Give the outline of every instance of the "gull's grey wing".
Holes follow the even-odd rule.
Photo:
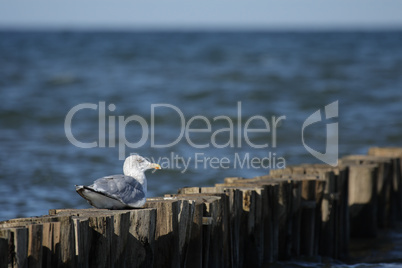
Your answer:
[[[97,208],[118,209],[122,209],[126,207],[128,206],[120,201],[122,200],[115,199],[117,198],[112,197],[107,194],[102,192],[96,191],[90,187],[80,185],[76,185],[76,190],[78,194],[88,201],[89,204]]]
[[[108,196],[115,198],[126,204],[133,204],[145,199],[145,194],[142,185],[136,180],[132,176],[118,175],[112,175],[110,176],[106,176],[102,178],[96,180],[90,187],[99,192],[104,193]]]

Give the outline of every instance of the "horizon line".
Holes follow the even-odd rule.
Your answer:
[[[94,25],[89,26],[67,25],[13,25],[0,25],[0,31],[33,32],[83,32],[372,32],[402,31],[402,25],[322,25],[318,26],[306,25],[300,25],[296,26],[292,25],[262,26],[184,26],[155,26],[132,26],[126,25],[116,26]]]

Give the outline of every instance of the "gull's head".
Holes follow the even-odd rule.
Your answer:
[[[130,156],[126,158],[123,167],[124,174],[129,174],[139,172],[143,172],[149,169],[161,169],[160,165],[155,163],[152,163],[147,160],[143,157],[138,155],[130,155]]]

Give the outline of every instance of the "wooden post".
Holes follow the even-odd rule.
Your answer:
[[[212,218],[212,224],[208,226],[210,226],[210,235],[208,239],[209,241],[209,251],[208,262],[208,267],[223,267],[224,261],[223,246],[224,248],[224,236],[222,232],[223,220],[223,201],[220,196],[215,201],[210,203],[206,203],[206,216]]]
[[[191,237],[194,237],[193,242],[189,244],[190,247],[197,249],[195,253],[195,257],[199,258],[199,252],[202,252],[201,262],[194,260],[189,258],[190,264],[194,263],[198,266],[200,262],[203,267],[209,267],[217,263],[229,266],[231,257],[229,244],[230,238],[230,229],[228,216],[229,206],[229,200],[227,195],[220,190],[212,187],[208,187],[206,188],[201,188],[195,191],[190,190],[190,194],[187,194],[187,188],[181,188],[178,192],[182,194],[174,195],[170,195],[170,198],[177,200],[183,199],[194,200],[199,212],[193,215],[201,214],[203,218],[195,217],[196,228],[192,229]],[[200,245],[199,238],[203,237]],[[201,228],[199,227],[201,218]]]
[[[155,250],[155,241],[157,218],[157,210],[153,208],[147,209],[138,209],[129,211],[130,218],[129,219],[129,228],[128,230],[129,234],[123,257],[123,259],[129,259],[125,261],[125,266],[134,267],[151,267],[154,265],[156,257]],[[117,264],[115,267],[119,267]]]
[[[114,217],[111,215],[100,216],[98,215],[92,215],[88,217],[90,230],[91,230],[91,240],[90,244],[89,255],[94,257],[89,259],[89,267],[112,267],[111,242],[112,242],[113,226]]]
[[[73,224],[75,241],[75,262],[78,267],[82,267],[84,268],[89,267],[90,260],[91,256],[90,254],[91,240],[91,231],[89,225],[89,218],[82,217],[72,216],[72,220]]]
[[[202,239],[202,235],[203,207],[203,203],[194,201],[194,207],[193,218],[191,224],[191,233],[189,238],[187,252],[185,260],[183,267],[192,267],[197,268],[197,267],[201,268],[203,263],[202,262],[202,254],[203,248]]]
[[[243,210],[246,212],[247,218],[245,219],[247,228],[245,230],[247,234],[245,244],[244,253],[245,251],[244,263],[248,265],[255,266],[261,266],[263,259],[263,245],[261,240],[263,236],[261,226],[257,223],[262,221],[261,204],[261,188],[256,188],[252,190],[243,190]]]
[[[28,267],[42,267],[42,238],[43,226],[39,224],[33,224],[28,226]]]
[[[255,266],[261,266],[264,260],[264,223],[263,206],[264,208],[263,200],[263,196],[266,195],[264,188],[260,186],[253,185],[243,181],[239,181],[232,184],[218,185],[218,188],[223,187],[228,187],[232,186],[237,188],[242,194],[242,207],[240,221],[240,228],[241,232],[245,232],[245,234],[241,235],[239,241],[240,245],[239,250],[243,252],[243,254],[240,258],[240,263],[249,264]]]
[[[59,257],[57,261],[59,262],[57,266],[70,267],[74,267],[75,265],[74,261],[75,259],[74,238],[74,234],[73,225],[70,217],[66,216],[59,218],[60,225],[59,234],[59,246],[56,245],[56,253]]]
[[[345,259],[349,257],[350,228],[349,205],[349,167],[343,167],[341,166],[337,169],[335,169],[335,173],[337,176],[337,187],[339,194],[340,205],[340,209],[339,218],[337,222],[337,226],[338,226],[336,235],[339,239],[339,243],[340,247],[339,252],[339,256],[336,256],[341,259]]]
[[[319,244],[320,254],[324,256],[328,256],[334,258],[338,258],[341,254],[345,259],[348,255],[349,239],[349,221],[348,198],[348,172],[347,167],[338,168],[338,167],[334,168],[330,166],[322,164],[302,164],[304,165],[288,167],[288,171],[284,173],[288,174],[294,172],[294,176],[300,177],[309,175],[313,176],[317,176],[325,181],[325,187],[323,195],[323,200],[321,204],[321,209],[317,208],[317,226],[321,226],[320,230],[316,235],[316,239],[319,238],[320,240]],[[279,169],[276,173],[280,174]],[[322,216],[319,217],[320,212]]]
[[[95,251],[104,251],[104,258],[111,267],[148,267],[153,265],[156,216],[156,209],[111,210],[93,209],[62,209],[60,210],[52,210],[48,213],[61,217],[70,216],[73,222],[75,241],[76,260],[80,267],[86,267],[96,265],[91,259]],[[93,247],[94,240],[103,240],[105,237],[107,241],[100,246]]]
[[[270,255],[268,257],[269,262],[274,262],[278,260],[279,252],[278,229],[279,231],[279,201],[278,203],[279,197],[279,184],[271,184],[268,188],[269,197],[268,202],[270,207],[269,212],[269,221],[270,228],[268,228],[269,232],[268,233],[271,237],[268,244],[269,248]]]
[[[205,243],[209,243],[209,248],[208,261],[203,263],[208,263],[208,267],[229,267],[231,262],[230,234],[229,227],[229,198],[223,191],[213,187],[203,187],[199,189],[200,195],[217,197],[217,199],[212,202],[205,203],[205,207],[204,216],[211,219],[211,223],[203,227],[206,233],[210,232],[210,236],[205,238]],[[179,191],[180,192],[184,192],[187,190]]]
[[[278,198],[279,206],[278,216],[279,238],[278,236],[279,244],[279,253],[278,260],[284,260],[289,259],[291,255],[292,235],[292,217],[293,217],[292,213],[293,209],[292,207],[293,199],[292,201],[293,189],[293,185],[291,180],[285,180],[279,183],[279,200]]]
[[[14,249],[11,254],[12,254],[13,258],[11,263],[13,263],[11,267],[15,267],[20,268],[28,267],[28,229],[24,227],[19,227],[15,228],[11,228],[12,236],[13,240],[12,242],[12,246]]]
[[[197,194],[194,195],[190,194],[185,194],[185,190],[183,190],[184,194],[172,195],[165,195],[165,197],[180,202],[185,205],[189,203],[189,207],[184,209],[180,214],[179,225],[183,226],[184,232],[181,233],[181,241],[179,245],[181,253],[181,258],[180,262],[182,267],[203,267],[203,226],[204,204],[205,200]]]
[[[67,267],[74,266],[75,253],[74,250],[74,237],[72,225],[69,216],[60,216],[52,217],[45,216],[41,217],[14,219],[3,222],[0,225],[1,228],[9,228],[12,230],[13,242],[12,246],[14,250],[12,262],[15,267],[21,266],[23,267],[30,262],[34,266],[41,263],[44,265],[50,263],[54,266],[62,266]],[[31,248],[31,254],[37,254],[29,259],[28,246]],[[40,248],[36,242],[41,241],[41,245]],[[29,233],[31,233],[31,240],[29,240]],[[38,252],[33,248],[39,248]],[[37,226],[28,227],[32,225],[39,225]],[[41,259],[38,257],[42,255]]]
[[[248,238],[240,237],[240,239],[245,239],[245,241],[240,241],[240,245],[245,249],[239,249],[245,253],[244,260],[240,257],[240,263],[249,263],[249,261],[259,266],[263,263],[269,263],[277,260],[279,251],[278,246],[279,241],[278,234],[278,210],[279,204],[278,191],[279,187],[277,182],[265,176],[251,179],[225,180],[232,183],[216,184],[216,187],[231,188],[236,188],[243,193],[243,216],[241,222],[241,230],[248,229]]]
[[[156,220],[155,235],[154,267],[178,267],[180,262],[179,258],[178,233],[179,232],[178,225],[178,213],[179,211],[178,202],[174,200],[166,200],[163,198],[148,198],[143,208],[155,208],[157,212]]]
[[[318,254],[319,242],[321,236],[322,204],[322,200],[324,196],[324,188],[326,184],[324,179],[321,179],[319,175],[323,176],[324,172],[318,171],[311,165],[304,164],[299,166],[293,166],[289,167],[281,174],[280,169],[272,173],[281,178],[291,180],[294,184],[292,198],[296,199],[292,203],[294,206],[291,211],[292,215],[291,229],[292,227],[291,239],[290,243],[292,256],[296,256],[300,254],[307,256],[314,256]],[[310,171],[314,169],[314,173]]]
[[[134,268],[136,264],[141,262],[140,258],[132,262],[128,262],[134,258],[125,252],[128,243],[133,239],[129,232],[130,224],[131,224],[130,217],[130,211],[125,210],[118,213],[113,213],[113,217],[114,221],[113,225],[112,246],[111,250],[112,260],[114,267],[126,267],[130,263]]]
[[[300,254],[300,244],[301,222],[301,198],[302,186],[302,182],[300,181],[295,180],[292,184],[293,188],[292,205],[292,243],[291,256],[298,257]]]
[[[216,236],[215,239],[219,241],[214,244],[220,246],[219,252],[222,256],[223,264],[222,262],[223,267],[231,267],[231,247],[230,224],[230,219],[229,215],[230,211],[230,204],[229,197],[224,191],[224,189],[215,187],[200,187],[201,194],[206,194],[207,196],[211,196],[220,197],[217,203],[219,207],[215,214],[211,216],[216,218],[215,222],[219,236],[221,236],[221,241]]]
[[[193,222],[194,212],[195,201],[191,200],[185,200],[183,199],[178,201],[179,210],[178,215],[178,223],[179,231],[178,235],[179,235],[178,239],[179,255],[180,266],[184,266],[186,262],[188,250],[189,242],[190,242]]]
[[[224,216],[222,232],[224,235],[224,245],[225,267],[242,267],[243,265],[245,252],[240,248],[244,245],[240,241],[240,234],[244,229],[242,228],[243,206],[243,198],[242,191],[232,186],[220,185],[213,187],[203,187],[199,189],[201,193],[223,198],[225,202]],[[228,179],[233,182],[243,178],[226,178],[225,181]]]
[[[323,194],[323,199],[321,205],[321,222],[317,223],[321,225],[321,229],[318,235],[320,240],[319,243],[319,255],[324,256],[335,257],[337,251],[336,234],[338,211],[338,193],[336,185],[336,177],[331,167],[322,165],[311,165],[305,167],[305,173],[311,175],[317,175],[321,179],[325,180],[325,188]]]
[[[301,254],[308,256],[313,256],[315,249],[315,230],[316,226],[315,215],[316,210],[315,193],[315,180],[303,180],[302,185],[301,200],[302,198],[301,207],[301,225],[300,244],[300,248]]]
[[[240,247],[239,242],[240,238],[239,238],[241,230],[240,227],[241,223],[242,203],[242,194],[240,190],[233,188],[224,188],[224,191],[228,194],[229,198],[230,208],[229,207],[230,227],[231,253],[231,267],[236,268],[240,267],[240,259],[241,259],[240,255],[243,255],[243,252],[240,252],[239,247]]]
[[[326,183],[325,179],[317,178],[315,181],[316,186],[315,191],[316,212],[315,214],[316,216],[315,221],[316,219],[316,224],[317,228],[315,230],[315,241],[314,256],[316,256],[319,254],[318,249],[319,251],[320,240],[322,228],[321,229],[322,221],[322,202],[324,195],[324,191]]]
[[[0,229],[0,268],[6,268],[10,265],[8,264],[12,265],[11,264],[10,247],[11,231],[8,229]]]
[[[373,147],[369,149],[368,154],[374,156],[388,157],[392,159],[392,168],[393,174],[391,187],[392,185],[391,195],[390,200],[391,198],[391,220],[402,220],[402,148],[384,147],[386,148]]]
[[[350,222],[350,228],[351,236],[356,237],[374,237],[377,233],[377,197],[376,193],[377,179],[377,174],[378,170],[376,165],[349,165],[349,200]]]
[[[340,160],[343,165],[352,164],[359,164],[363,165],[367,164],[371,165],[372,164],[378,166],[378,175],[376,184],[377,204],[377,221],[378,227],[383,228],[388,226],[390,221],[391,203],[390,196],[392,184],[393,175],[392,168],[392,159],[385,157],[362,155],[352,155],[344,157]]]

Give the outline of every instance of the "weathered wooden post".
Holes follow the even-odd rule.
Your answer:
[[[402,220],[402,148],[390,147],[381,148],[377,147],[373,147],[369,149],[368,154],[374,156],[386,157],[391,158],[392,164],[392,182],[391,187],[392,185],[390,200],[391,198],[391,220]]]
[[[339,257],[342,259],[346,259],[349,255],[350,230],[349,204],[348,200],[349,200],[348,194],[349,190],[349,167],[340,167],[334,170],[337,177],[337,187],[339,195],[340,205],[340,210],[339,217],[337,221],[337,227],[336,237],[338,237],[340,246]]]
[[[203,212],[201,233],[202,235],[202,260],[201,262],[203,267],[211,267],[222,266],[227,263],[225,262],[230,260],[226,258],[225,250],[224,250],[226,242],[225,238],[229,237],[227,228],[229,227],[225,225],[225,220],[222,218],[227,217],[225,206],[228,205],[228,201],[222,198],[227,196],[225,194],[205,193],[201,193],[201,188],[194,187],[190,188],[185,188],[179,189],[179,195],[172,195],[172,199],[182,199],[184,198],[203,202]],[[191,259],[189,263],[192,263]],[[227,232],[227,234],[223,233]]]
[[[216,187],[221,188],[237,188],[242,194],[242,208],[240,224],[240,231],[246,233],[239,236],[239,250],[244,253],[240,257],[240,263],[261,266],[265,259],[270,259],[271,252],[268,252],[270,244],[269,242],[265,240],[271,230],[268,218],[270,214],[267,187],[261,183],[250,180],[239,179],[231,181],[232,180],[228,178],[224,180],[231,183],[220,184],[216,184]],[[269,239],[273,239],[272,235]]]
[[[229,198],[229,221],[230,230],[231,263],[231,267],[238,268],[240,264],[240,255],[244,253],[239,251],[239,238],[241,230],[240,228],[241,224],[242,202],[242,194],[240,190],[235,188],[223,188],[223,191],[227,194]]]
[[[336,249],[336,222],[338,214],[337,194],[336,183],[336,178],[334,173],[331,168],[317,167],[312,165],[312,166],[306,168],[306,174],[316,175],[325,181],[325,186],[321,208],[321,230],[319,236],[320,240],[319,245],[319,254],[322,256],[327,256],[334,257]]]
[[[220,213],[216,214],[218,226],[218,231],[222,236],[222,241],[221,248],[222,246],[223,267],[230,267],[232,262],[231,263],[232,255],[231,245],[232,243],[231,239],[230,212],[230,199],[228,193],[225,192],[223,188],[213,187],[201,187],[200,189],[202,194],[205,194],[209,196],[215,196],[221,198],[218,200],[219,206],[219,212]]]
[[[0,268],[7,268],[9,263],[12,261],[8,259],[12,256],[10,256],[10,250],[9,248],[11,236],[12,235],[10,230],[8,229],[1,229],[0,227]]]
[[[157,210],[152,208],[148,209],[138,209],[129,211],[130,218],[129,219],[129,238],[125,247],[123,258],[127,258],[127,256],[130,256],[130,262],[125,266],[136,267],[151,267],[154,265],[155,257],[155,239],[157,219]]]
[[[278,200],[279,204],[278,209],[278,248],[279,252],[278,259],[283,260],[289,259],[291,255],[292,237],[292,216],[293,207],[292,209],[293,199],[293,184],[291,180],[280,180],[282,181],[277,181],[279,184]]]
[[[42,265],[45,267],[49,267],[56,266],[59,262],[61,252],[60,245],[60,222],[55,221],[43,222],[43,235],[42,242],[43,248]]]
[[[278,260],[279,251],[279,244],[281,240],[279,237],[279,209],[280,205],[279,190],[279,184],[287,181],[279,179],[273,179],[269,176],[263,176],[250,179],[236,178],[225,178],[225,184],[216,184],[217,187],[234,187],[243,192],[243,214],[246,222],[244,225],[247,230],[255,230],[249,233],[248,239],[255,244],[245,245],[252,253],[245,252],[245,264],[249,258],[256,265],[261,265],[261,263],[270,263]],[[257,202],[257,206],[251,208],[253,191],[258,194]],[[253,215],[258,215],[257,219],[253,219]],[[282,232],[281,235],[286,235],[287,232]],[[286,241],[281,244],[287,246]],[[250,225],[254,221],[258,223]],[[282,239],[288,241],[286,237]],[[255,239],[252,237],[258,237]],[[290,208],[290,206],[285,207]]]
[[[94,216],[90,215],[88,219],[89,221],[89,226],[91,230],[91,238],[89,255],[94,257],[89,259],[89,267],[112,267],[111,253],[110,255],[112,244],[111,246],[112,239],[114,218],[113,215],[108,215],[102,216],[98,215]]]
[[[91,233],[89,225],[89,219],[83,217],[71,216],[73,224],[75,241],[75,262],[78,267],[82,267],[84,268],[89,267],[89,262],[90,262],[89,258],[91,257],[89,253],[91,240],[89,237],[90,233]],[[44,228],[48,233],[50,225]],[[52,265],[46,266],[48,267]]]
[[[294,201],[295,207],[293,210],[294,224],[292,238],[293,240],[298,241],[299,246],[293,246],[294,250],[299,254],[307,256],[314,256],[318,254],[319,245],[321,222],[322,201],[324,194],[325,180],[319,178],[318,176],[306,174],[306,168],[311,167],[308,165],[302,165],[298,166],[292,166],[282,170],[272,170],[270,174],[272,176],[278,176],[293,181],[293,182],[298,181],[297,187],[293,187],[293,197],[300,201],[298,205]]]
[[[168,194],[164,197],[168,199],[188,202],[189,206],[189,209],[182,212],[178,223],[184,228],[181,231],[181,236],[179,245],[181,253],[181,259],[180,266],[185,267],[203,267],[203,219],[205,202],[209,202],[199,195],[185,194]],[[188,213],[182,213],[186,211]]]
[[[40,224],[32,224],[28,226],[28,267],[42,267],[42,248],[43,226]]]
[[[349,201],[350,223],[350,228],[351,236],[358,237],[375,237],[377,233],[377,185],[378,170],[377,165],[349,165]]]
[[[154,262],[154,267],[178,267],[180,263],[179,250],[178,221],[179,205],[177,201],[173,200],[166,200],[163,198],[149,198],[143,208],[156,208],[157,213],[156,220],[155,239]]]
[[[314,180],[303,180],[302,182],[301,201],[302,199],[301,206],[302,212],[301,222],[300,247],[302,255],[311,256],[315,255],[315,236],[316,222],[315,217],[316,209],[315,194],[316,184]]]
[[[11,228],[12,236],[12,246],[14,249],[12,253],[12,267],[17,267],[19,268],[24,267],[28,267],[28,247],[27,249],[28,241],[28,232],[27,228],[23,227],[17,227],[15,228]]]
[[[50,210],[49,214],[59,217],[70,217],[72,221],[74,231],[75,251],[77,266],[84,267],[93,266],[97,264],[92,260],[94,252],[101,250],[103,255],[103,261],[110,263],[110,267],[148,267],[153,265],[154,254],[153,253],[154,247],[156,216],[156,209],[109,210],[99,209],[62,209],[58,210]],[[102,240],[107,242],[97,246],[92,245],[98,241],[102,242]]]
[[[388,226],[390,222],[391,216],[391,191],[393,175],[392,168],[392,158],[374,156],[362,155],[350,155],[342,158],[341,163],[344,165],[352,164],[353,165],[377,165],[378,169],[377,186],[376,184],[377,190],[376,189],[377,197],[377,221],[378,227],[383,228]]]

